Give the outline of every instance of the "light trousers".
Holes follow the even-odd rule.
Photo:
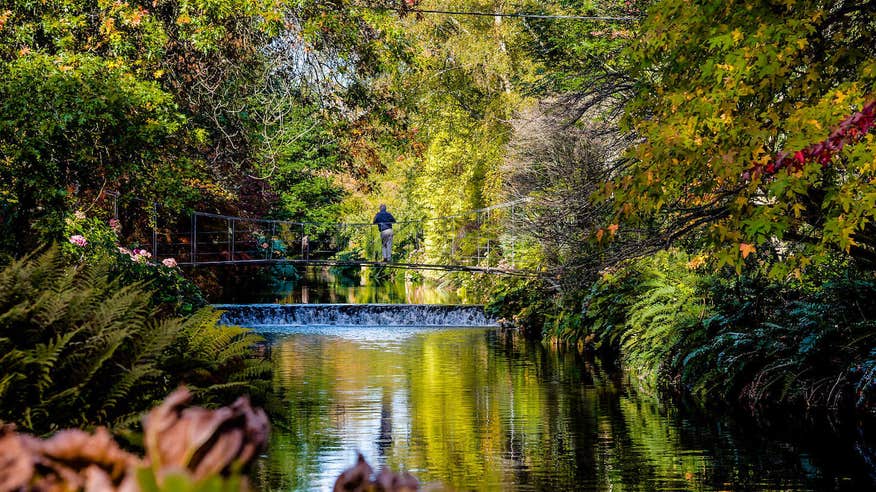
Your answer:
[[[390,228],[380,232],[382,247],[382,254],[383,260],[388,262],[391,261],[392,246],[393,240],[393,230]]]

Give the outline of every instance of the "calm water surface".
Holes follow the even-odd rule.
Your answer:
[[[812,428],[790,421],[776,427],[757,427],[726,418],[711,418],[642,396],[575,351],[561,351],[538,344],[515,341],[488,328],[296,327],[283,334],[269,335],[276,368],[276,385],[285,400],[286,415],[275,420],[269,451],[257,468],[257,486],[262,490],[330,490],[337,475],[354,462],[357,450],[373,465],[411,471],[423,482],[437,482],[456,490],[875,490],[865,461],[873,452],[852,434],[848,439],[823,424]]]
[[[367,268],[347,274],[337,274],[329,267],[301,267],[297,270],[289,265],[281,265],[268,269],[263,267],[215,268],[219,283],[225,287],[219,294],[211,296],[211,302],[244,304],[257,303],[273,303],[296,304],[326,303],[370,304],[377,303],[410,304],[457,304],[466,301],[455,289],[441,288],[439,281],[418,279],[415,274],[401,270]]]

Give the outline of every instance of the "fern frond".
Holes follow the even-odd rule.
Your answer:
[[[15,261],[0,271],[0,420],[11,421],[32,432],[45,433],[57,428],[86,426],[96,424],[123,425],[166,396],[166,392],[186,379],[217,401],[242,393],[248,388],[264,392],[270,377],[270,366],[249,358],[250,348],[259,339],[243,328],[217,326],[221,313],[211,309],[200,310],[188,319],[155,319],[155,310],[150,306],[152,295],[139,283],[123,285],[103,268],[67,266],[55,247]]]

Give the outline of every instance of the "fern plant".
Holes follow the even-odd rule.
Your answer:
[[[682,365],[682,379],[694,392],[706,397],[739,398],[749,404],[797,402],[809,406],[869,405],[873,400],[873,348],[876,341],[876,310],[870,300],[876,292],[876,284],[868,278],[855,278],[856,272],[848,269],[822,283],[811,282],[774,287],[769,291],[750,279],[738,278],[731,282],[720,282],[711,286],[711,297],[721,301],[716,315],[705,321],[712,338],[689,348]]]
[[[151,293],[138,283],[123,285],[99,266],[67,265],[56,247],[38,255],[31,255],[12,263],[0,272],[0,420],[14,422],[27,431],[42,434],[61,428],[97,425],[122,426],[139,420],[139,413],[155,404],[180,383],[192,382],[207,401],[226,402],[231,393],[243,393],[252,388],[262,393],[266,387],[267,363],[247,358],[247,354],[257,339],[243,328],[215,326],[219,314],[208,307],[188,319],[159,317],[151,304]]]
[[[248,329],[236,326],[218,325],[222,311],[206,308],[198,311],[183,323],[177,339],[160,363],[165,371],[175,374],[192,392],[197,400],[203,403],[227,404],[242,393],[249,394],[254,402],[259,405],[264,404],[270,388],[272,365],[267,359],[253,352],[254,348],[264,348],[264,340]]]
[[[626,302],[625,313],[622,324],[610,336],[614,339],[624,364],[652,387],[673,379],[679,358],[690,345],[692,340],[700,338],[702,327],[700,321],[710,308],[697,290],[698,275],[687,266],[688,260],[686,254],[676,251],[665,251],[638,263],[637,284],[633,290],[634,296]]]

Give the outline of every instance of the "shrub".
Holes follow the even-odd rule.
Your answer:
[[[689,345],[687,354],[678,369],[681,379],[693,392],[707,397],[740,398],[751,406],[766,402],[798,402],[808,406],[870,405],[873,398],[874,351],[876,346],[876,307],[872,302],[876,287],[872,276],[858,272],[846,265],[831,272],[815,271],[811,278],[781,284],[754,277],[714,277],[702,287],[715,305],[715,313],[702,323],[709,336]]]
[[[11,264],[0,273],[0,419],[14,422],[30,432],[46,433],[59,428],[89,426],[99,424],[123,427],[137,421],[138,414],[153,405],[183,381],[191,384],[193,391],[207,402],[224,403],[231,392],[238,394],[244,390],[260,392],[267,388],[266,377],[270,370],[268,362],[249,359],[250,347],[260,339],[242,328],[216,327],[218,313],[207,308],[186,319],[157,316],[157,309],[150,306],[151,293],[141,283],[125,284],[109,275],[105,265],[68,266],[58,248],[52,248],[41,254],[28,256]]]
[[[793,403],[808,406],[871,406],[876,392],[876,308],[871,301],[876,294],[876,281],[870,273],[856,271],[851,265],[829,261],[812,268],[807,275],[778,282],[753,269],[740,275],[730,270],[706,273],[698,268],[696,259],[677,251],[665,251],[624,265],[614,272],[605,273],[584,298],[581,312],[568,312],[550,317],[548,334],[568,343],[586,342],[590,347],[617,355],[626,368],[650,388],[680,388],[704,401],[740,401],[750,406]]]
[[[152,258],[151,254],[137,245],[122,247],[116,231],[111,225],[113,220],[105,221],[95,217],[87,217],[81,212],[77,212],[65,218],[65,235],[67,240],[61,243],[61,248],[69,262],[101,266],[125,285],[138,282],[149,287],[152,297],[152,305],[156,306],[162,314],[189,315],[199,308],[206,306],[206,302],[199,288],[192,282],[183,276],[174,259],[167,259],[162,262]]]
[[[485,307],[485,311],[488,315],[498,318],[503,318],[512,322],[527,338],[538,338],[544,334],[545,325],[551,314],[558,311],[549,288],[539,280],[514,278],[503,283],[496,288],[490,300]]]

